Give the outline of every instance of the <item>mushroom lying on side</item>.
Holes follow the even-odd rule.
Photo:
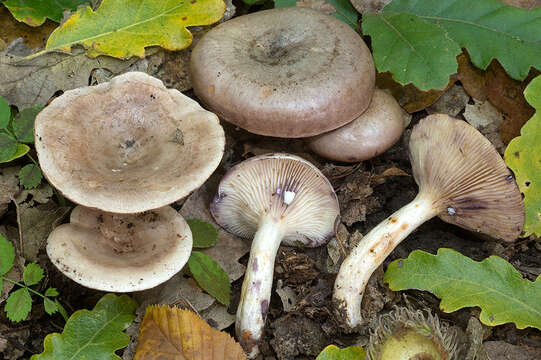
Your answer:
[[[524,219],[524,209],[521,196],[513,177],[500,156],[489,141],[476,130],[465,122],[454,119],[446,115],[436,114],[425,118],[413,129],[409,143],[410,157],[414,177],[419,187],[419,193],[413,201],[393,214],[369,232],[353,250],[342,264],[335,282],[333,298],[339,316],[345,323],[346,327],[353,328],[361,323],[360,309],[363,291],[372,273],[404,238],[422,223],[435,216],[466,229],[487,234],[495,238],[511,241],[517,238],[521,231]]]
[[[70,224],[61,225],[51,233],[48,240],[47,251],[53,263],[67,276],[85,286],[102,290],[120,292],[141,290],[155,286],[171,277],[185,265],[191,251],[191,234],[183,218],[167,205],[187,195],[202,184],[218,166],[224,150],[225,137],[216,115],[201,108],[198,103],[174,89],[167,89],[160,80],[139,72],[129,72],[100,85],[70,90],[54,100],[35,119],[35,144],[41,167],[48,181],[71,200],[88,208],[78,207],[73,211]]]
[[[262,11],[238,17],[221,24],[206,33],[193,49],[190,62],[194,91],[200,100],[221,118],[253,133],[276,137],[295,138],[311,136],[332,130],[350,122],[361,114],[368,106],[375,87],[375,69],[371,54],[361,37],[343,21],[309,8],[289,7]]]
[[[382,90],[376,89],[368,109],[353,121],[335,130],[307,139],[308,147],[317,154],[328,159],[347,162],[356,162],[372,158],[382,153],[399,140],[404,130],[405,124],[404,112],[393,96]]]
[[[242,237],[253,239],[236,318],[236,332],[240,342],[250,358],[258,354],[257,342],[261,337],[269,304],[272,284],[275,257],[281,243],[292,246],[316,247],[326,243],[334,233],[334,225],[339,215],[339,208],[337,198],[331,185],[321,172],[313,165],[304,159],[288,154],[273,154],[253,157],[233,167],[221,181],[216,195],[211,205],[211,212],[217,223],[230,232]]]

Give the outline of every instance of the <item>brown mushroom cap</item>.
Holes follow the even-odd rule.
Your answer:
[[[395,99],[383,90],[376,89],[370,105],[366,111],[353,121],[333,131],[307,139],[308,145],[313,152],[328,159],[347,162],[355,162],[369,159],[383,153],[399,139],[403,132],[405,123],[404,112]]]
[[[231,168],[221,181],[216,195],[211,205],[211,212],[217,223],[228,231],[245,238],[252,238],[257,231],[262,217],[271,216],[281,226],[284,233],[282,242],[291,246],[302,244],[309,247],[319,246],[327,242],[334,233],[334,225],[339,213],[338,201],[331,185],[322,173],[311,163],[297,156],[286,154],[269,154],[253,157]]]
[[[291,138],[312,136],[335,129],[353,120],[367,108],[374,90],[375,70],[371,54],[359,35],[342,21],[312,9],[296,7],[260,11],[224,22],[207,33],[194,48],[191,57],[191,71],[195,93],[201,101],[220,117],[253,133],[264,135]]]
[[[413,173],[421,191],[436,199],[434,206],[440,218],[445,221],[475,232],[480,232],[505,241],[514,241],[521,233],[525,214],[522,198],[513,176],[498,153],[490,142],[470,125],[443,114],[434,114],[425,118],[413,129],[410,140],[410,156]]]
[[[130,72],[114,78],[108,83],[68,91],[54,100],[35,119],[35,143],[41,167],[49,182],[74,202],[86,206],[117,213],[133,213],[161,207],[182,198],[201,185],[219,164],[224,150],[225,137],[216,115],[201,108],[198,103],[174,89],[166,89],[161,81],[142,72]]]
[[[168,206],[138,214],[112,214],[78,205],[72,212],[69,223],[55,228],[48,237],[47,252],[52,262],[63,274],[86,287],[105,291],[122,292],[138,291],[154,287],[170,278],[183,268],[190,255],[192,247],[192,234],[186,221],[172,208]]]

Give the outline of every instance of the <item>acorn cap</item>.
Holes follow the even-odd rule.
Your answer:
[[[508,241],[514,241],[521,233],[525,215],[522,197],[513,177],[502,159],[489,140],[467,123],[442,114],[435,114],[422,119],[412,132],[409,145],[413,174],[422,194],[430,194],[439,217],[443,220],[471,231],[484,233],[492,237]]]
[[[166,89],[161,81],[142,72],[129,72],[114,78],[108,83],[66,91],[37,115],[35,123],[35,146],[43,172],[50,183],[67,197],[78,204],[116,213],[133,213],[161,207],[184,197],[202,184],[218,166],[224,151],[225,137],[216,115],[201,108],[198,103],[174,89]]]
[[[353,121],[339,128],[329,132],[307,139],[308,147],[317,154],[327,159],[348,162],[355,162],[370,159],[384,152],[400,139],[405,127],[405,119],[404,112],[393,96],[382,90],[376,89],[368,109]]]
[[[311,163],[297,156],[286,154],[268,154],[250,158],[231,168],[221,181],[216,195],[211,205],[211,212],[217,223],[231,233],[246,238],[252,238],[257,230],[262,215],[270,215],[279,221],[284,232],[282,242],[291,246],[303,245],[310,247],[320,246],[328,241],[334,234],[334,226],[339,214],[339,208],[337,198],[331,185],[323,174]]]
[[[312,136],[335,129],[355,119],[368,107],[375,85],[375,69],[371,54],[359,34],[342,21],[313,9],[297,7],[289,7],[262,11],[238,17],[223,23],[206,33],[193,50],[190,64],[194,90],[199,99],[221,118],[253,133],[270,136],[292,138]]]
[[[149,289],[166,281],[183,268],[190,255],[192,247],[192,233],[186,221],[170,206],[137,214],[113,214],[77,205],[71,214],[70,223],[61,225],[52,231],[48,239],[47,252],[52,262],[64,275],[86,287],[105,291],[120,292],[129,292]]]

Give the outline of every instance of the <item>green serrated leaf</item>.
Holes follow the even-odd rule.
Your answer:
[[[0,129],[2,129],[6,128],[9,124],[10,119],[11,115],[11,110],[9,104],[4,98],[0,96]]]
[[[206,291],[217,299],[221,303],[229,306],[231,294],[231,286],[229,277],[221,267],[213,259],[201,252],[193,250],[188,262],[189,269],[197,283]]]
[[[341,349],[334,345],[329,345],[317,356],[316,360],[361,360],[365,359],[366,353],[364,349],[360,346],[352,346]]]
[[[30,147],[25,144],[18,143],[17,145],[17,149],[14,155],[10,158],[4,161],[0,161],[0,163],[10,162],[11,161],[21,157],[25,155],[29,152],[30,148]]]
[[[58,311],[59,310],[56,303],[48,298],[44,298],[44,309],[47,314],[51,315]]]
[[[9,294],[11,295],[6,299],[6,304],[4,309],[8,318],[9,319],[14,322],[18,322],[23,320],[27,317],[31,310],[32,300],[29,291],[25,288],[21,288]]]
[[[16,153],[18,149],[18,142],[11,136],[5,133],[0,133],[0,162],[5,162],[13,158]]]
[[[33,355],[30,360],[51,360],[66,359],[81,360],[85,359],[120,360],[119,356],[115,355],[115,351],[129,345],[129,336],[123,332],[131,323],[135,317],[134,312],[138,305],[126,295],[117,296],[113,294],[107,294],[98,301],[93,310],[78,310],[67,320],[62,334],[56,333],[48,334],[44,341],[44,350],[41,354]]]
[[[530,10],[521,9],[507,5],[498,0],[479,0],[475,1],[467,0],[395,0],[386,7],[383,12],[401,12],[416,15],[426,21],[441,26],[456,43],[467,49],[473,63],[478,67],[486,69],[492,59],[497,59],[511,77],[522,81],[528,74],[532,66],[541,69],[541,7]]]
[[[44,271],[43,270],[38,264],[34,263],[30,263],[25,266],[23,274],[23,279],[24,283],[28,286],[31,286],[37,284],[42,279],[44,275]]]
[[[37,187],[40,183],[42,178],[42,174],[41,170],[38,165],[32,164],[26,164],[20,171],[18,175],[19,179],[19,183],[26,189],[31,189]]]
[[[351,4],[350,0],[328,0],[328,3],[333,6],[336,11],[330,15],[340,20],[347,24],[355,30],[359,29],[359,14]],[[292,7],[297,6],[297,0],[274,0],[274,4],[275,8],[281,8]],[[244,0],[244,2],[249,4],[253,3],[257,1],[249,0]]]
[[[214,246],[218,240],[218,232],[216,228],[211,224],[202,220],[193,218],[195,219],[188,219],[186,220],[189,225],[190,229],[192,233],[193,241],[193,248],[206,248]]]
[[[192,43],[192,35],[185,27],[190,26],[208,25],[218,21],[223,15],[226,6],[222,0],[205,0],[189,1],[167,0],[158,1],[154,0],[136,0],[128,1],[102,0],[99,8],[95,12],[89,7],[80,8],[60,27],[51,34],[47,42],[45,51],[57,50],[70,51],[72,46],[79,44],[87,49],[87,55],[93,57],[103,54],[119,58],[128,58],[134,56],[145,57],[145,47],[152,46],[160,46],[169,50],[182,50]]]
[[[437,256],[418,250],[413,251],[407,259],[401,259],[391,262],[384,276],[384,280],[393,291],[412,289],[427,290],[441,298],[440,308],[446,312],[452,312],[465,307],[477,306],[481,308],[480,319],[482,323],[492,326],[513,322],[520,329],[530,326],[541,329],[541,277],[534,282],[523,279],[520,273],[510,264],[500,257],[492,256],[480,262],[475,261],[451,249],[438,249]]]
[[[456,56],[461,53],[460,47],[452,40],[447,37],[444,30],[436,25],[427,23],[415,15],[397,13],[385,10],[380,14],[363,14],[363,26],[364,34],[371,35],[374,61],[379,72],[390,71],[396,81],[404,85],[412,83],[421,90],[442,89],[448,84],[450,75],[456,73],[458,66]]]
[[[8,0],[4,2],[4,4],[18,21],[23,22],[31,26],[39,26],[43,24],[47,18],[56,22],[61,22],[63,15],[63,11],[68,10],[75,10],[78,6],[89,2],[89,0],[18,0]]]
[[[0,276],[5,274],[10,271],[14,264],[15,256],[15,252],[12,243],[0,234]],[[2,289],[0,285],[0,290]]]
[[[505,159],[506,163],[515,175],[516,181],[520,190],[524,195],[525,221],[522,236],[528,236],[534,234],[541,237],[541,75],[530,82],[524,92],[527,101],[537,110],[533,117],[521,128],[521,135],[510,142],[505,152]]]
[[[24,109],[17,114],[12,123],[13,130],[16,137],[19,142],[28,143],[34,143],[34,123],[36,115],[42,110],[43,106],[33,106]]]
[[[50,297],[54,297],[59,295],[59,293],[56,288],[47,288],[44,294],[46,296]]]

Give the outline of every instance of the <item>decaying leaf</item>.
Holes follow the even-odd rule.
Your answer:
[[[486,137],[487,137],[498,151],[501,155],[505,150],[505,146],[500,136],[499,128],[504,120],[504,116],[488,101],[483,102],[479,102],[475,100],[473,104],[467,104],[463,115],[467,122],[482,133]]]
[[[140,330],[137,347],[134,360],[237,360],[246,359],[243,351],[239,344],[232,339],[229,334],[214,329],[195,314],[187,310],[183,310],[176,307],[160,306],[148,306]]]
[[[427,290],[441,298],[440,308],[446,312],[452,312],[465,307],[477,306],[481,308],[480,321],[487,325],[494,326],[510,322],[514,322],[517,328],[533,327],[541,329],[541,277],[534,282],[523,279],[521,274],[510,263],[499,257],[493,255],[479,263],[451,249],[440,248],[435,256],[420,250],[413,251],[407,259],[394,260],[388,267],[384,279],[393,291],[412,289]]]
[[[529,103],[537,109],[536,114],[521,128],[521,136],[512,140],[505,152],[505,161],[515,174],[516,180],[520,190],[524,195],[524,203],[526,214],[523,236],[528,236],[533,233],[541,237],[541,128],[541,76],[538,76],[529,84],[524,93]]]
[[[59,23],[63,16],[63,12],[67,10],[75,10],[78,6],[89,2],[89,0],[42,0],[38,1],[26,0],[8,0],[3,3],[17,20],[25,23],[31,26],[39,26],[43,24],[47,18]]]
[[[51,53],[29,60],[21,60],[24,56],[29,54],[29,50],[21,40],[8,46],[0,55],[0,74],[2,81],[0,81],[0,95],[7,99],[9,103],[16,106],[20,109],[36,105],[45,105],[57,91],[64,91],[89,85],[89,78],[93,70],[102,68],[110,71],[114,76],[124,72],[128,69],[146,71],[146,64],[140,61],[142,68],[133,68],[132,65],[137,61],[134,59],[125,61],[103,56],[92,59],[85,56],[81,48],[74,49],[72,54]]]
[[[393,0],[351,0],[351,3],[356,10],[361,14],[370,13],[380,13],[385,6]]]
[[[484,101],[487,99],[486,88],[486,76],[485,72],[474,65],[466,52],[461,54],[457,57],[458,65],[458,72],[457,76],[465,90],[470,96],[479,101]]]
[[[186,27],[191,26],[209,25],[218,21],[223,16],[225,9],[225,3],[221,0],[202,0],[188,1],[168,0],[159,1],[149,0],[133,0],[129,2],[110,0],[102,0],[100,7],[95,12],[89,7],[80,8],[68,20],[52,33],[47,42],[45,51],[70,51],[73,45],[79,44],[85,47],[87,56],[94,57],[105,54],[113,57],[127,59],[133,56],[143,58],[145,54],[145,47],[154,46],[159,46],[169,50],[180,50],[190,46],[193,37]],[[116,21],[109,21],[112,17]]]
[[[483,343],[483,346],[490,360],[506,360],[510,359],[515,360],[536,360],[541,359],[541,349],[538,347],[529,346],[525,345],[515,345],[507,343],[503,341],[488,341]]]
[[[444,92],[436,102],[426,109],[429,114],[437,113],[441,113],[450,115],[456,117],[466,106],[470,98],[461,85],[454,84]]]
[[[10,15],[9,11],[4,6],[0,6],[0,17],[1,21],[0,32],[0,40],[4,41],[6,46],[18,38],[23,38],[25,43],[32,49],[36,49],[45,47],[46,41],[47,38],[58,25],[58,24],[51,21],[47,21],[39,27],[32,27],[23,23],[18,21]],[[3,49],[0,45],[0,50],[4,50]]]

